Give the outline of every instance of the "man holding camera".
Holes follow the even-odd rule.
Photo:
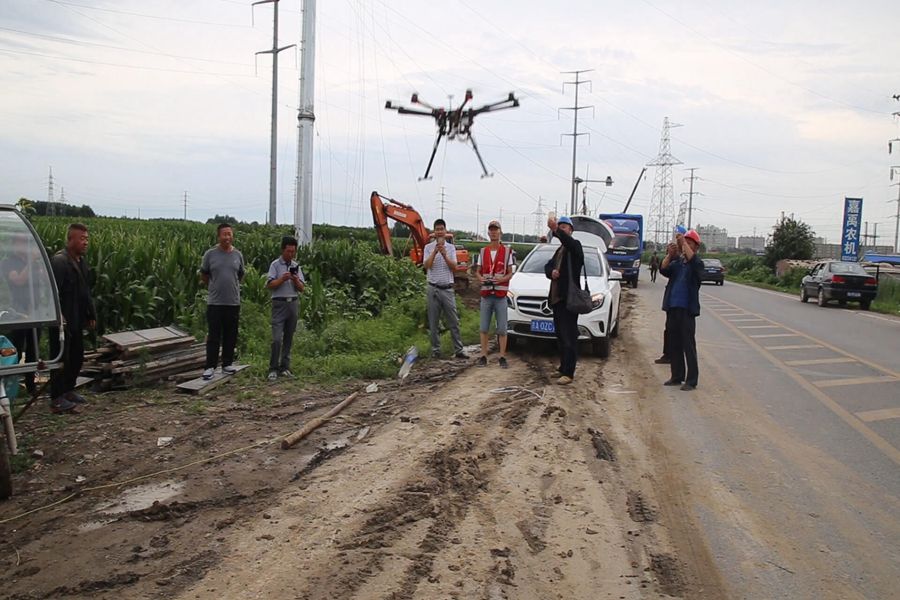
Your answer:
[[[298,322],[298,293],[304,290],[305,280],[298,264],[293,260],[296,255],[298,243],[294,237],[282,237],[281,247],[282,255],[271,263],[268,274],[267,286],[272,296],[272,314],[271,319],[272,337],[268,381],[275,381],[279,376],[293,378],[289,367],[293,336]]]
[[[450,330],[454,348],[455,357],[463,359],[467,357],[464,351],[459,328],[459,319],[455,302],[454,285],[454,273],[457,266],[455,245],[446,241],[446,222],[442,219],[437,219],[433,226],[434,241],[426,245],[423,252],[424,264],[427,275],[427,309],[433,358],[440,358],[440,317],[442,312]]]
[[[495,318],[496,330],[499,339],[499,349],[500,353],[499,364],[501,368],[507,368],[506,352],[507,344],[507,297],[509,282],[512,276],[512,266],[514,258],[511,249],[501,243],[502,230],[499,221],[493,220],[488,225],[490,244],[481,249],[479,263],[478,278],[481,285],[480,292],[480,329],[481,355],[477,362],[477,366],[486,366],[489,341],[489,331],[492,314]]]

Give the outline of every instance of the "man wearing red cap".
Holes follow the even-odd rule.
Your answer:
[[[690,230],[675,243],[669,244],[667,254],[660,267],[659,273],[668,278],[672,288],[663,308],[671,318],[670,344],[671,354],[671,377],[663,384],[668,386],[681,385],[681,390],[690,391],[696,388],[699,376],[695,336],[696,330],[696,318],[700,313],[699,293],[704,265],[697,254],[700,243],[700,236],[696,231]]]
[[[481,250],[478,278],[480,283],[480,331],[481,355],[477,362],[477,366],[486,366],[489,343],[489,331],[492,314],[495,318],[496,330],[499,339],[499,349],[500,353],[499,364],[501,368],[507,368],[506,352],[507,346],[507,297],[509,282],[512,276],[513,253],[509,247],[503,245],[501,241],[502,231],[499,221],[493,219],[488,226],[490,244]]]

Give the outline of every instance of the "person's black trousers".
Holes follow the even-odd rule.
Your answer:
[[[62,357],[63,365],[61,369],[52,371],[50,385],[51,401],[55,401],[63,395],[74,390],[83,363],[84,343],[82,329],[74,331],[66,330]],[[51,328],[49,332],[49,347],[51,360],[59,354],[60,347],[59,340],[59,329]]]
[[[560,369],[561,374],[573,378],[577,361],[578,321],[578,314],[568,310],[565,305],[565,300],[553,305],[553,314],[554,326],[561,356]]]
[[[8,337],[10,341],[16,348],[20,355],[24,355],[27,362],[32,363],[37,361],[37,355],[36,336],[40,333],[40,329],[29,329],[27,330],[18,330],[11,332]],[[23,375],[28,392],[33,394],[35,389],[35,375],[33,372]]]
[[[672,321],[669,339],[671,351],[671,378],[694,386],[698,384],[699,374],[695,335],[696,331],[696,317],[690,314],[688,310],[683,308],[671,308],[668,313]]]
[[[671,310],[666,310],[666,320],[664,332],[664,339],[662,355],[667,358],[671,358],[671,344],[670,337],[673,329],[672,318],[672,314]]]
[[[206,359],[205,368],[213,368],[217,367],[220,345],[222,352],[222,367],[228,366],[233,363],[239,327],[240,306],[208,305],[207,310],[208,333],[206,345]]]

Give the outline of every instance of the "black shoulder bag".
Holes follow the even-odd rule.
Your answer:
[[[566,300],[566,308],[571,312],[579,314],[587,314],[593,310],[593,304],[586,274],[586,265],[583,264],[584,280],[585,284],[583,290],[578,287],[577,277],[573,277],[572,268],[571,255],[567,253],[569,283]]]

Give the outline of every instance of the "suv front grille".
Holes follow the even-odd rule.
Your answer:
[[[519,311],[527,315],[542,318],[547,318],[552,317],[553,311],[546,297],[521,297],[516,299],[516,305]]]

